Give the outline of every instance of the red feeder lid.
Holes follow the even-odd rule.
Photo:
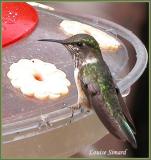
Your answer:
[[[2,2],[2,45],[3,47],[11,43],[15,42],[21,38],[22,38],[32,32],[38,22],[38,15],[36,11],[33,7],[28,4],[24,2]]]

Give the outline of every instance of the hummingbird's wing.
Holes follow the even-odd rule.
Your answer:
[[[119,114],[118,118],[114,118],[111,114],[103,101],[101,96],[100,93],[99,89],[96,84],[90,82],[87,84],[83,83],[83,81],[81,81],[82,88],[84,89],[85,94],[87,97],[90,103],[90,104],[95,111],[99,118],[105,126],[109,131],[111,133],[116,137],[119,139],[124,140],[124,141],[127,140],[131,143],[134,148],[137,148],[137,144],[135,139],[133,131],[131,129],[126,121],[125,117],[121,114]]]
[[[103,99],[100,93],[100,89],[99,88],[96,84],[91,81],[85,79],[84,82],[82,79],[81,82],[81,87],[83,90],[88,99],[91,106],[91,108],[93,108],[101,121],[102,121],[106,128],[116,137],[120,139],[124,139],[126,138],[122,135],[124,134],[120,134],[119,127],[118,123],[115,120],[110,114],[110,111],[109,113],[107,106],[106,108],[104,101],[103,103]]]
[[[116,87],[115,86],[116,92],[116,93],[118,97],[119,102],[122,108],[122,111],[126,118],[128,120],[130,124],[133,129],[134,133],[136,133],[136,129],[132,118],[128,109],[128,108],[121,95],[119,88],[115,85]]]
[[[119,106],[118,100],[114,102],[111,109],[107,103],[108,103],[104,98],[101,92],[100,85],[98,81],[101,79],[99,79],[102,75],[102,73],[99,74],[98,71],[100,63],[99,65],[95,64],[95,66],[93,65],[94,66],[89,65],[88,67],[84,67],[81,71],[79,76],[80,78],[81,87],[83,90],[88,99],[91,106],[95,111],[99,118],[103,123],[108,130],[115,136],[123,140],[128,140],[135,149],[137,145],[136,142],[134,135],[134,133],[132,130],[129,126],[125,118],[124,113],[125,112],[127,116],[130,120],[131,122],[131,118],[128,114],[127,109],[124,108]],[[113,87],[114,83],[111,76],[108,78],[108,82],[111,86],[111,94],[110,96],[110,91],[108,91],[108,95],[109,95],[111,99],[112,95],[114,97],[116,96],[115,86]],[[120,105],[123,103],[124,103],[121,98],[119,93],[120,102],[121,100]],[[97,67],[98,67],[97,69],[96,68]]]

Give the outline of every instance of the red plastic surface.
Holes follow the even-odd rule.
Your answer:
[[[33,7],[28,4],[24,2],[3,2],[2,5],[2,45],[3,47],[11,43],[15,42],[21,38],[22,38],[32,32],[38,22],[38,15],[36,11]]]

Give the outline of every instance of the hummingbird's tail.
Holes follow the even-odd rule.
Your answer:
[[[129,125],[126,120],[127,119],[120,118],[120,121],[119,121],[122,131],[123,131],[127,141],[132,145],[132,147],[136,149],[137,148],[137,144],[134,134],[134,132]]]

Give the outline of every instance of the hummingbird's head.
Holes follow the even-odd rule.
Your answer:
[[[100,55],[100,49],[98,44],[96,40],[91,36],[87,34],[79,34],[75,35],[71,37],[64,40],[45,39],[41,39],[38,41],[43,41],[54,42],[59,43],[65,46],[70,53],[72,57],[73,57],[75,61],[76,60],[83,62],[90,53],[94,55],[99,53]]]

